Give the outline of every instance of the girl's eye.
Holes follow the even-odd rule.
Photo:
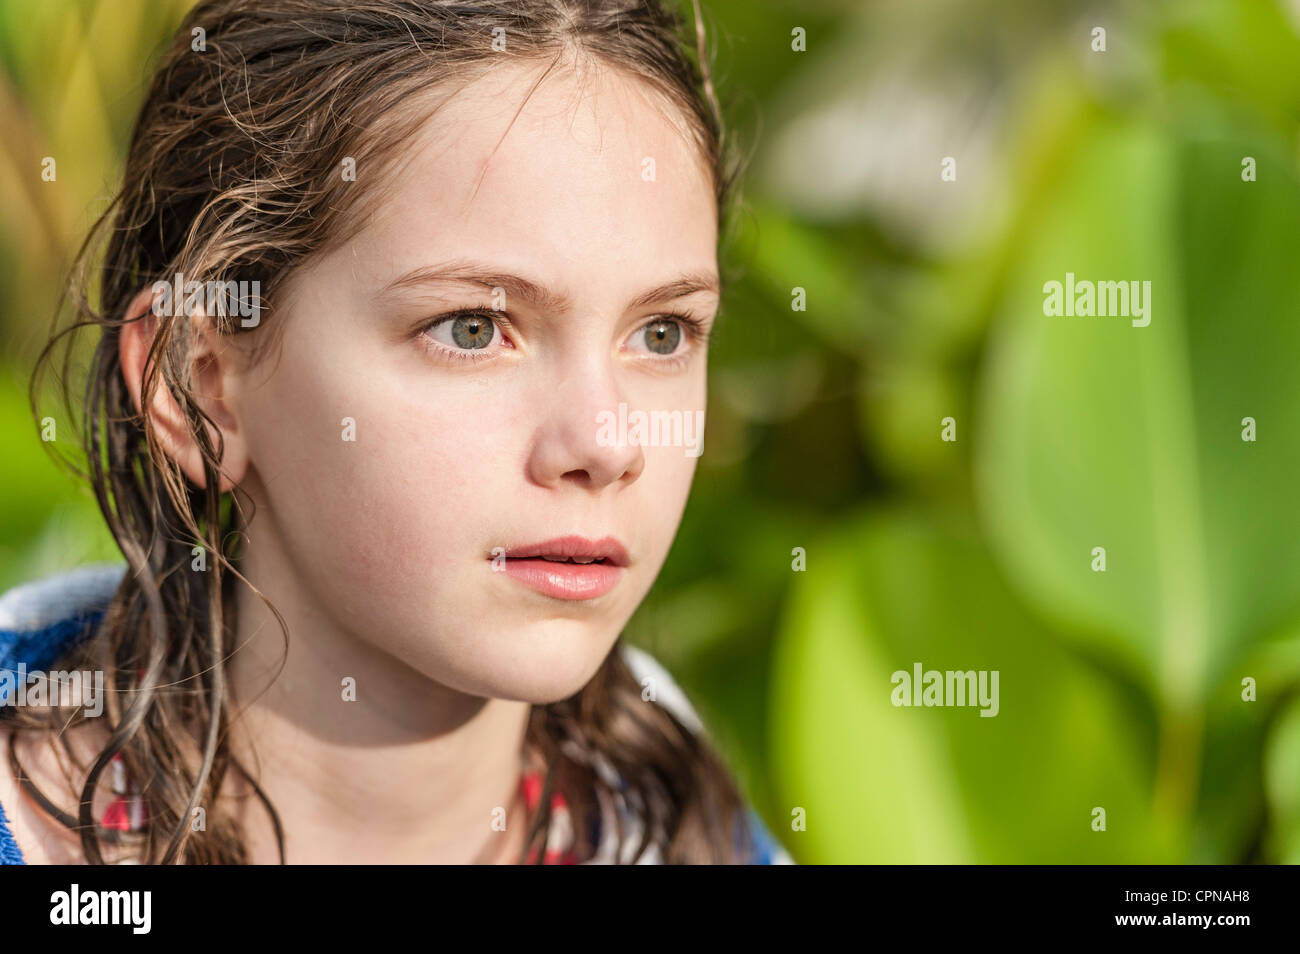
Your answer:
[[[425,329],[424,334],[440,345],[454,352],[480,351],[503,339],[496,321],[484,313],[473,312],[454,315],[440,319]]]
[[[692,344],[701,342],[707,337],[700,321],[684,315],[673,314],[658,317],[637,329],[628,340],[630,350],[662,358],[685,359],[693,349]]]
[[[671,354],[676,350],[681,338],[681,329],[677,322],[669,320],[658,320],[644,327],[643,332],[644,342],[649,350],[655,353],[666,355]]]

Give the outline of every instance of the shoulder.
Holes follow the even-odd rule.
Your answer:
[[[645,650],[620,641],[619,650],[626,664],[637,680],[653,692],[654,701],[670,711],[685,725],[698,734],[707,735],[703,720],[689,701],[687,695],[663,664]],[[753,846],[750,864],[795,864],[788,851],[775,839],[752,806],[746,805],[747,834]]]
[[[16,865],[26,863],[13,832],[14,823],[9,820],[4,809],[5,804],[16,805],[15,787],[5,759],[0,765],[0,865]],[[0,752],[7,749],[9,742],[8,733],[0,728]]]
[[[763,865],[795,865],[793,858],[783,845],[774,838],[756,812],[751,807],[748,812],[749,831],[753,847],[750,864]]]
[[[90,631],[120,582],[125,568],[118,563],[85,567],[12,588],[0,596],[0,709],[22,703],[19,682],[25,680],[25,674],[48,667]],[[14,740],[11,730],[0,721],[0,864],[47,863],[71,863],[77,852],[75,835],[43,827],[37,811],[29,804],[11,770],[9,756]],[[33,755],[24,753],[24,765],[29,769],[39,769],[32,764]]]
[[[125,568],[120,563],[87,566],[17,586],[0,595],[0,671],[16,669],[20,664],[29,669],[46,665],[75,643],[103,612],[121,580]],[[0,682],[0,704],[4,703],[4,685]]]
[[[705,732],[702,720],[688,700],[685,693],[663,665],[644,649],[619,641],[619,650],[623,659],[638,682],[651,690],[653,700],[669,711],[694,732],[701,733]]]

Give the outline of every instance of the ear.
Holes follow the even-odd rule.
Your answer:
[[[237,356],[201,310],[188,319],[190,330],[183,316],[162,319],[151,310],[157,293],[147,289],[140,292],[129,304],[119,339],[119,360],[125,383],[138,413],[147,414],[162,447],[193,483],[200,487],[206,486],[201,453],[191,434],[188,422],[170,391],[160,381],[146,410],[141,404],[147,361],[161,319],[180,322],[176,334],[191,334],[190,370],[195,402],[216,424],[224,441],[224,454],[219,466],[221,477],[219,492],[225,492],[243,479],[248,464],[246,443],[237,419],[224,400],[227,375],[232,374]],[[217,429],[208,423],[209,437],[215,448],[218,438]]]

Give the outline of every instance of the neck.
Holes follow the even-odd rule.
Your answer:
[[[250,555],[243,572],[270,599],[288,626],[287,641],[272,611],[244,585],[239,587],[237,639],[227,650],[234,699],[232,747],[279,813],[288,863],[510,863],[518,857],[526,830],[525,812],[518,793],[530,704],[468,695],[443,686],[322,616],[313,600],[295,585],[285,563]],[[244,823],[252,863],[279,863],[273,827],[264,806],[237,772],[231,772],[231,812]]]

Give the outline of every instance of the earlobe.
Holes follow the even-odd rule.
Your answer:
[[[159,381],[146,409],[142,407],[144,381],[151,349],[156,335],[164,322],[179,322],[175,334],[189,334],[189,378],[193,383],[193,400],[220,428],[220,436],[224,441],[219,492],[225,492],[242,480],[247,466],[247,456],[242,433],[235,416],[225,404],[223,386],[228,356],[218,336],[200,312],[190,318],[155,315],[152,308],[156,293],[148,289],[140,292],[128,306],[118,345],[119,362],[126,386],[138,413],[145,415],[165,453],[174,460],[189,480],[200,487],[206,486],[202,454],[183,412],[164,382]],[[218,430],[209,423],[207,432],[214,447],[218,444]]]

